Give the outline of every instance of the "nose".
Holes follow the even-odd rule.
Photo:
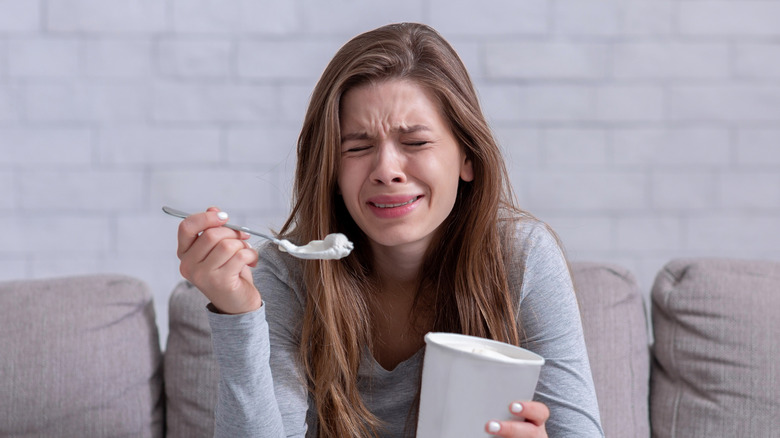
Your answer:
[[[370,177],[372,181],[377,184],[382,184],[401,183],[406,182],[406,176],[404,170],[404,159],[403,155],[395,145],[390,142],[385,142],[377,147],[373,166]]]

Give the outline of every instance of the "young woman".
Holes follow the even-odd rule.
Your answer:
[[[425,334],[430,331],[462,333],[512,343],[536,352],[546,359],[533,401],[506,402],[516,421],[485,420],[485,432],[501,437],[603,436],[576,300],[567,264],[556,238],[544,224],[516,207],[501,154],[482,113],[471,80],[453,48],[428,26],[407,23],[386,26],[355,37],[339,50],[315,87],[298,142],[293,211],[280,233],[293,242],[304,243],[339,231],[356,243],[352,254],[341,260],[297,260],[268,244],[257,253],[246,242],[248,235],[222,227],[228,216],[214,207],[185,219],[179,229],[180,271],[208,297],[214,350],[221,367],[216,432],[218,436],[402,437],[414,434]]]

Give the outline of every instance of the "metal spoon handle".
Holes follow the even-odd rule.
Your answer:
[[[270,240],[274,242],[279,242],[279,240],[273,237],[248,228],[246,227],[227,223],[222,225],[223,226],[234,230],[246,232],[246,233],[260,237]],[[187,218],[190,214],[174,208],[166,206],[162,207],[163,212],[175,217],[182,218]]]

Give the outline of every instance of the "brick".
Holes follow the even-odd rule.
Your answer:
[[[146,165],[217,163],[220,159],[220,132],[212,128],[140,127],[107,127],[100,130],[97,143],[101,163],[119,164]]]
[[[237,128],[229,130],[227,134],[227,162],[235,164],[242,164],[272,166],[276,166],[289,172],[293,172],[295,168],[297,139],[299,134],[299,128],[284,126],[269,126],[258,128]]]
[[[237,56],[237,71],[239,76],[252,78],[285,80],[306,79],[318,80],[327,65],[342,43],[334,41],[243,41],[238,45]]]
[[[228,39],[167,39],[159,42],[156,53],[156,63],[160,72],[165,76],[182,77],[227,77],[232,74],[233,51],[233,45]]]
[[[675,2],[668,0],[631,0],[633,1],[621,3],[623,18],[622,17],[621,35],[630,36],[668,36],[672,34],[673,26],[674,8]]]
[[[16,197],[15,192],[16,188],[14,174],[8,170],[0,170],[0,186],[3,189],[0,189],[0,211],[7,210],[11,210],[15,208],[15,201]],[[4,168],[6,164],[4,159],[2,162]]]
[[[655,214],[651,217],[644,216],[638,217],[621,217],[617,219],[615,224],[616,246],[617,251],[645,252],[658,251],[667,251],[672,252],[679,248],[682,231],[682,224],[679,218]]]
[[[143,171],[103,170],[79,170],[26,171],[18,173],[19,183],[18,187],[19,199],[22,209],[40,211],[55,210],[99,213],[107,210],[126,211],[139,208],[145,205],[144,191],[145,187]]]
[[[546,164],[552,168],[569,167],[585,168],[593,166],[605,167],[608,163],[607,144],[608,140],[606,131],[601,129],[560,128],[544,130],[544,145],[543,150]]]
[[[518,122],[576,121],[593,118],[593,93],[591,88],[572,85],[546,85],[542,84],[524,85],[499,85],[487,84],[480,87],[480,96],[486,116],[491,120],[497,122]]]
[[[11,39],[8,43],[8,74],[12,77],[72,77],[79,74],[80,66],[80,45],[78,40],[70,38],[25,38],[23,39]]]
[[[724,79],[730,76],[729,49],[726,44],[668,43],[642,42],[644,43],[616,43],[613,47],[613,53],[612,66],[614,77],[620,79],[641,79],[652,78],[675,79],[708,78]]]
[[[598,120],[619,121],[651,121],[655,122],[664,120],[665,116],[664,105],[664,92],[662,87],[656,86],[610,85],[596,87],[595,96],[596,107],[595,116]],[[589,113],[588,117],[582,117],[586,119],[591,118]]]
[[[0,153],[3,165],[9,165],[27,167],[81,165],[89,165],[93,159],[92,134],[90,130],[82,128],[67,128],[47,127],[45,128],[0,128]]]
[[[766,171],[760,172],[747,171],[743,172],[728,172],[719,176],[721,203],[722,208],[731,211],[749,211],[772,210],[780,214],[780,172],[776,171],[770,172]]]
[[[70,81],[54,83],[30,83],[26,89],[25,104],[27,116],[30,120],[52,122],[93,122],[138,121],[146,120],[148,111],[148,92],[144,86],[133,84],[110,84],[75,82]]]
[[[554,29],[556,34],[598,36],[614,36],[619,33],[621,12],[619,7],[620,3],[614,0],[607,1],[601,0],[560,0],[554,3],[553,12]]]
[[[780,86],[757,84],[755,85],[734,83],[721,86],[698,85],[686,86],[672,86],[669,90],[669,115],[672,120],[691,121],[780,121]]]
[[[35,32],[40,30],[40,24],[41,4],[40,0],[0,0],[0,32]]]
[[[166,255],[176,260],[177,233],[180,220],[163,213],[160,205],[153,210],[143,213],[127,213],[117,218],[116,229],[116,253],[126,256],[133,255],[145,255],[159,258]]]
[[[150,40],[145,38],[123,39],[111,39],[100,38],[83,42],[84,52],[84,58],[82,66],[85,76],[92,78],[150,78],[153,72],[153,67],[150,54],[152,53],[152,44]]]
[[[162,84],[157,84],[153,89],[153,105],[152,114],[155,120],[162,121],[200,122],[251,121],[270,119],[277,119],[277,101],[275,88],[268,85],[210,83],[197,85],[169,82]]]
[[[172,0],[173,20],[173,26],[175,31],[183,33],[223,33],[228,34],[241,33],[253,33],[267,35],[282,35],[296,32],[301,29],[297,2],[264,0]]]
[[[167,170],[153,171],[151,175],[151,205],[170,205],[186,211],[199,211],[211,206],[217,206],[231,214],[283,211],[287,210],[284,188],[281,187],[279,174],[267,169],[225,168],[224,169],[186,170]]]
[[[4,256],[0,255],[0,281],[9,281],[29,278],[30,272],[30,263],[25,256],[15,255],[10,255]]]
[[[60,256],[64,253],[84,255],[96,252],[107,251],[110,247],[110,221],[106,218],[93,215],[85,216],[59,213],[57,214],[16,216],[8,217],[0,217],[0,226],[5,232],[0,234],[0,246],[3,252],[30,253],[43,253]]]
[[[606,46],[602,44],[559,42],[516,42],[505,42],[487,43],[485,48],[486,68],[487,76],[493,78],[542,79],[594,79],[604,77],[607,52]]]
[[[736,163],[740,165],[757,166],[780,166],[780,138],[780,129],[749,129],[745,128],[737,131]]]
[[[734,67],[735,74],[740,78],[757,79],[775,79],[780,78],[780,45],[776,44],[735,44]]]
[[[116,0],[109,2],[98,0],[48,0],[46,11],[46,26],[48,30],[59,32],[99,32],[122,33],[137,33],[164,32],[168,26],[167,3],[156,0]]]
[[[571,255],[587,251],[608,251],[612,250],[614,245],[613,231],[613,219],[602,215],[577,216],[561,215],[552,214],[545,217],[545,221],[549,224],[558,235],[567,253]]]
[[[651,190],[652,194],[652,207],[661,211],[676,211],[680,212],[710,210],[717,208],[717,180],[714,172],[702,171],[688,171],[684,172],[674,171],[657,171],[652,174]]]
[[[613,157],[614,163],[620,166],[659,167],[727,167],[731,162],[730,132],[724,128],[670,128],[663,129],[617,129],[612,131],[613,145]]]
[[[94,275],[101,272],[100,267],[101,260],[104,256],[100,254],[70,254],[63,252],[55,255],[43,253],[38,253],[31,256],[32,260],[30,264],[31,277],[36,278],[44,278],[85,275]]]
[[[736,213],[727,215],[708,215],[689,217],[686,222],[687,234],[685,241],[687,249],[723,256],[736,257],[733,251],[754,253],[758,251],[775,251],[780,245],[780,233],[778,233],[778,220],[777,215],[760,215],[754,214],[744,215]]]
[[[9,84],[0,82],[0,122],[17,121],[22,118],[23,101],[22,97],[23,89],[20,85],[14,84]]]
[[[548,2],[543,0],[528,0],[520,2],[509,0],[492,0],[488,8],[484,2],[477,0],[432,0],[429,9],[430,19],[427,21],[447,38],[451,36],[495,36],[518,35],[535,35],[547,33],[550,28],[548,14]]]
[[[336,0],[325,2],[314,0],[302,0],[299,9],[302,16],[302,30],[307,33],[316,34],[340,35],[344,38],[350,38],[358,34],[389,23],[402,22],[424,22],[424,3],[416,0],[397,0],[393,2],[388,2],[380,0],[371,0],[356,2],[348,0]]]
[[[676,20],[679,31],[682,35],[705,36],[744,36],[759,37],[780,36],[780,10],[780,3],[766,1],[744,0],[742,1],[688,1],[679,3]]]
[[[494,136],[502,151],[507,167],[521,170],[536,169],[542,166],[542,135],[539,129],[533,128],[524,128],[497,126],[493,126]]]
[[[278,87],[278,91],[280,96],[279,115],[286,125],[297,126],[301,126],[315,85],[316,81],[312,79],[306,85],[285,84]]]
[[[646,208],[649,203],[647,196],[647,177],[641,173],[602,171],[550,171],[548,172],[529,172],[523,184],[524,197],[529,211],[567,212],[632,211]],[[593,196],[596,192],[600,196]]]

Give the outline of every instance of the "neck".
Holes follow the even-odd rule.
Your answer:
[[[376,270],[377,278],[381,290],[403,288],[407,290],[414,291],[418,283],[420,270],[423,262],[425,251],[416,249],[404,248],[393,248],[374,246],[373,248],[374,266]],[[410,290],[409,286],[414,286]]]

